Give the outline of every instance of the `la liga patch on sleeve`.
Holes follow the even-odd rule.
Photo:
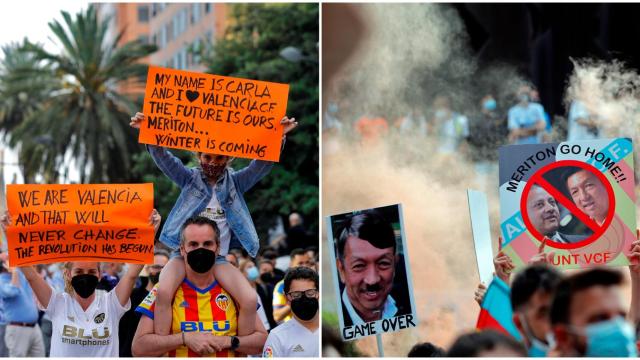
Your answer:
[[[273,351],[271,347],[270,346],[266,346],[263,352],[263,357],[266,358],[272,358],[273,356]]]

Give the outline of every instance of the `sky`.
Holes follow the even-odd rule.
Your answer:
[[[21,41],[24,37],[28,37],[32,42],[42,42],[50,52],[57,48],[49,38],[50,30],[47,24],[54,19],[63,20],[60,11],[64,10],[74,14],[80,10],[86,8],[89,2],[84,0],[66,0],[46,1],[20,0],[19,1],[3,2],[0,6],[0,44],[4,45],[16,41]]]
[[[61,10],[74,14],[88,6],[89,1],[81,0],[63,0],[47,1],[19,0],[17,1],[4,1],[0,3],[0,47],[13,42],[19,42],[26,36],[30,41],[42,43],[48,51],[56,51],[58,47],[50,38],[51,31],[48,26],[49,22],[55,19],[62,21]],[[1,160],[4,164],[4,177],[5,183],[22,183],[23,179],[17,166],[17,154],[7,147],[5,143],[0,140],[0,146],[3,150],[4,155]],[[70,180],[76,180],[77,171],[71,170]]]

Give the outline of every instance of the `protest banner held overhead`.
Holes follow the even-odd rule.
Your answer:
[[[513,145],[500,148],[500,192],[501,228],[504,240],[503,251],[512,258],[516,267],[523,267],[537,252],[543,241],[551,264],[562,268],[582,268],[599,265],[621,266],[629,265],[628,254],[635,237],[636,222],[632,142],[625,138],[569,142],[555,144]]]
[[[7,228],[8,247],[10,266],[18,266],[78,260],[99,261],[109,261],[133,263],[153,263],[154,231],[149,219],[153,206],[153,184],[85,184],[64,185],[54,184],[52,185],[7,185],[7,205],[11,218],[11,224]]]
[[[338,311],[341,335],[344,340],[354,340],[362,337],[397,331],[417,326],[418,321],[415,304],[402,217],[401,205],[388,206],[329,216],[327,220],[329,239],[330,258],[338,303]]]
[[[279,161],[283,130],[280,121],[286,113],[289,85],[283,84],[222,76],[150,66],[148,73],[143,110],[146,118],[141,127],[139,142],[173,148],[220,154],[238,157],[274,161]]]

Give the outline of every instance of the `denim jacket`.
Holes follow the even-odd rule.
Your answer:
[[[147,148],[157,166],[168,177],[181,188],[181,192],[163,227],[159,240],[172,249],[179,248],[181,226],[189,217],[201,213],[207,206],[212,196],[212,187],[200,168],[188,168],[176,157],[163,147],[148,145]],[[259,239],[247,206],[243,197],[244,193],[252,187],[263,177],[268,174],[273,166],[273,162],[253,160],[248,166],[240,170],[236,171],[228,167],[216,183],[215,192],[220,205],[224,209],[227,222],[231,231],[231,248],[239,242],[251,257],[256,257],[259,247]]]

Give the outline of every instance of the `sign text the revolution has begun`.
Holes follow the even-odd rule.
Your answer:
[[[55,185],[7,185],[7,205],[11,218],[11,225],[7,227],[9,257],[11,266],[79,260],[98,261],[116,261],[132,263],[151,263],[153,259],[154,239],[153,227],[149,221],[153,206],[153,184],[97,184]]]

